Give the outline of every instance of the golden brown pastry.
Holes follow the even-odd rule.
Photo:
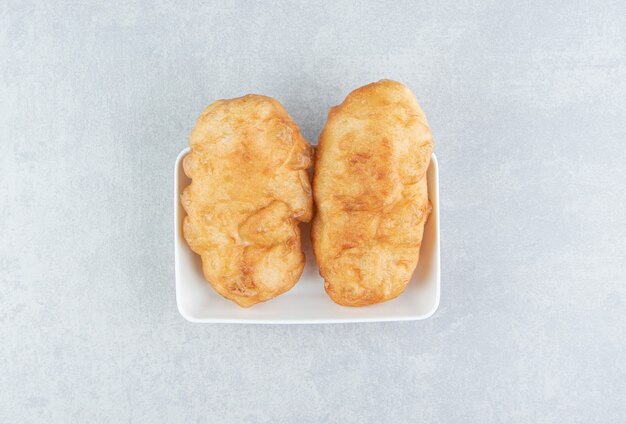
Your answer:
[[[342,104],[331,109],[317,147],[313,188],[316,213],[312,228],[312,240],[317,262],[328,294],[335,303],[347,306],[363,306],[386,301],[400,295],[407,285],[417,265],[424,225],[430,212],[427,190],[426,174],[432,151],[432,139],[425,115],[410,90],[398,82],[383,80],[360,88],[349,94]]]
[[[184,236],[192,250],[201,256],[205,278],[223,296],[246,308],[273,298],[290,289],[298,280],[303,270],[305,259],[302,251],[299,223],[310,221],[312,213],[312,201],[308,169],[311,165],[312,149],[282,105],[274,99],[258,95],[248,95],[237,99],[217,101],[203,111],[190,137],[191,152],[183,161],[185,173],[193,180],[180,197],[186,213],[183,225]]]

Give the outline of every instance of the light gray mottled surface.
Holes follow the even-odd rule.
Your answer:
[[[106,6],[86,6],[73,2],[2,2],[0,8],[0,423],[27,422],[400,423],[541,422],[620,423],[626,422],[626,153],[626,7],[624,2],[500,2],[360,3],[330,2],[324,5],[214,2],[204,6],[169,2],[158,5],[122,1]],[[281,326],[192,325],[183,320],[176,310],[173,265],[173,164],[201,110],[212,100],[255,92],[273,96],[283,102],[310,141],[316,141],[329,106],[340,102],[352,88],[385,77],[401,80],[414,90],[428,115],[436,141],[441,170],[442,242],[442,303],[436,315],[423,322],[350,325]]]

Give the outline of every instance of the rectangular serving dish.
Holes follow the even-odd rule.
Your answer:
[[[425,227],[419,263],[405,292],[396,298],[384,303],[357,308],[340,306],[333,303],[324,291],[324,282],[318,271],[309,236],[310,224],[301,224],[303,248],[306,256],[306,264],[300,280],[291,290],[269,301],[257,304],[251,308],[245,309],[222,297],[210,286],[203,276],[200,257],[189,248],[182,234],[182,223],[185,213],[180,202],[180,194],[190,182],[183,170],[182,160],[190,152],[187,147],[176,158],[174,180],[175,270],[177,306],[182,316],[189,321],[201,323],[289,324],[395,321],[418,320],[430,317],[438,308],[440,296],[440,235],[438,191],[438,166],[436,157],[433,153],[428,171],[428,191],[433,210]]]

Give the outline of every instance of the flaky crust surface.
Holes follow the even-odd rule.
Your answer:
[[[360,88],[350,93],[341,105],[331,109],[317,147],[313,188],[316,210],[311,233],[315,255],[328,295],[338,304],[349,306],[363,306],[388,300],[398,296],[406,287],[417,265],[424,227],[430,210],[428,198],[426,174],[432,151],[432,137],[424,114],[411,91],[399,82],[384,80]]]
[[[301,135],[299,129],[279,102],[271,98],[257,95],[249,95],[236,99],[218,101],[206,108],[199,118],[190,138],[191,153],[183,160],[184,172],[193,180],[180,197],[186,213],[183,225],[184,236],[192,250],[201,255],[204,276],[220,294],[244,307],[268,300],[290,289],[298,280],[303,270],[305,259],[302,251],[299,223],[310,221],[312,213],[312,200],[308,169],[311,165],[312,148]]]

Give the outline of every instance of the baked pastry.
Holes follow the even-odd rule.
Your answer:
[[[268,97],[257,95],[248,95],[240,98],[217,101],[203,111],[190,137],[191,153],[183,160],[184,172],[192,181],[180,198],[187,214],[183,224],[184,237],[192,250],[201,256],[204,276],[218,293],[244,307],[271,299],[290,289],[298,281],[306,261],[301,247],[300,222],[308,222],[312,215],[312,200],[308,169],[312,163],[312,148],[302,136],[298,127],[278,101]]]
[[[383,80],[360,88],[350,93],[341,105],[331,108],[317,147],[313,189],[316,212],[312,227],[312,241],[320,273],[325,281],[325,290],[334,302],[347,306],[364,306],[392,299],[404,291],[417,265],[424,226],[430,212],[426,176],[433,145],[427,120],[415,97],[409,89],[398,82]]]

